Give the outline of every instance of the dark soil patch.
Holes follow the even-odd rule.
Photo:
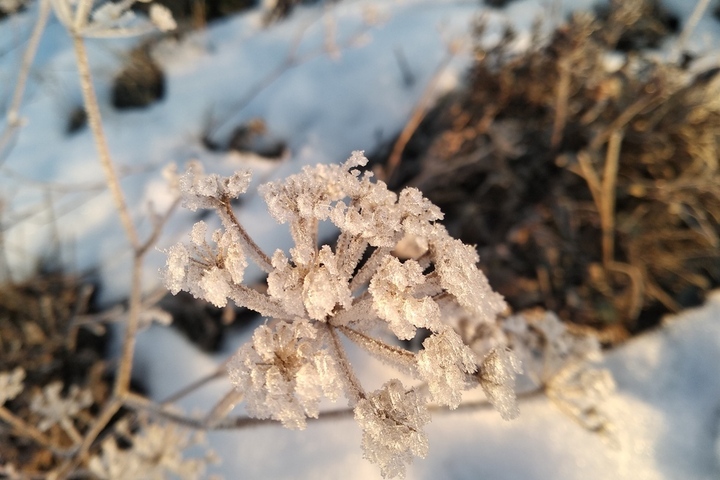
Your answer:
[[[112,90],[112,103],[115,108],[120,109],[144,108],[163,99],[165,94],[165,76],[162,70],[152,58],[147,46],[141,46],[130,53],[123,69],[114,80]]]

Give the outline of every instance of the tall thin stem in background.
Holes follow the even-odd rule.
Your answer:
[[[23,55],[12,98],[6,116],[8,123],[8,127],[0,136],[0,155],[4,150],[8,143],[9,144],[21,122],[20,121],[19,111],[27,83],[31,66],[32,66],[41,38],[48,21],[50,10],[50,4],[49,0],[40,0],[38,8],[38,16],[26,48]]]

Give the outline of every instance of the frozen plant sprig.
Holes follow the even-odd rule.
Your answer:
[[[616,443],[613,426],[608,415],[604,413],[602,404],[615,388],[614,380],[610,371],[595,365],[602,360],[600,345],[594,336],[573,333],[554,313],[536,308],[502,318],[499,328],[489,328],[487,324],[478,323],[461,312],[449,317],[454,328],[480,359],[484,357],[478,377],[487,397],[504,418],[517,415],[516,392],[542,392],[561,410],[587,430],[600,434],[612,443]],[[523,374],[517,377],[519,386],[515,387],[515,374]]]
[[[115,438],[109,437],[102,442],[100,452],[91,458],[88,465],[90,472],[97,478],[103,480],[143,479],[150,480],[162,480],[169,477],[189,480],[203,477],[207,463],[211,463],[215,460],[213,452],[208,452],[205,457],[195,458],[183,458],[183,451],[193,446],[203,445],[204,437],[200,434],[190,435],[178,426],[171,423],[146,423],[139,432],[131,432],[127,422],[123,420],[117,428],[123,435],[126,443],[130,443],[130,447],[120,448]]]
[[[63,383],[58,381],[46,385],[41,392],[37,392],[32,398],[29,409],[34,413],[40,415],[41,419],[37,426],[40,431],[46,431],[55,425],[59,425],[75,443],[80,443],[81,437],[75,427],[74,420],[80,412],[90,406],[93,402],[92,396],[89,390],[79,388],[77,385],[72,385],[64,396],[62,393]]]
[[[248,189],[250,174],[242,171],[228,178],[204,174],[196,163],[177,182],[187,209],[214,208],[223,223],[207,242],[207,227],[201,221],[193,227],[189,246],[181,243],[170,248],[164,275],[166,286],[174,293],[183,290],[221,307],[229,301],[257,311],[270,319],[254,333],[252,341],[240,348],[227,366],[232,383],[245,400],[249,415],[277,420],[288,428],[303,429],[307,418],[317,418],[320,398],[346,397],[363,432],[364,457],[379,465],[384,477],[404,476],[406,466],[414,456],[425,457],[429,444],[422,427],[430,420],[427,405],[431,403],[457,408],[464,390],[482,385],[507,419],[517,414],[512,386],[518,363],[510,351],[474,353],[442,319],[461,312],[486,328],[489,336],[500,329],[495,317],[507,307],[502,297],[491,289],[485,276],[477,267],[478,256],[474,248],[452,238],[439,222],[443,213],[416,189],[408,188],[397,194],[359,169],[368,162],[361,152],[354,152],[346,164],[305,167],[301,173],[259,187],[273,219],[288,224],[295,244],[288,252],[277,250],[270,257],[255,244],[232,212],[231,200]],[[348,361],[340,335],[420,382],[410,389],[394,378],[376,392],[366,392]],[[243,285],[243,272],[251,260],[268,274],[266,292]],[[382,328],[401,341],[414,338],[419,327],[430,332],[418,354],[399,347],[399,342],[376,336]],[[335,248],[318,244],[317,227],[323,221],[332,222],[340,232]],[[416,257],[402,260],[392,253],[400,241],[410,238],[423,247]]]

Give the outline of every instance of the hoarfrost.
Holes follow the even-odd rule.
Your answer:
[[[414,455],[423,458],[428,454],[428,440],[421,428],[430,421],[430,416],[419,394],[414,390],[406,391],[399,380],[393,379],[364,399],[360,400],[355,408],[355,418],[363,432],[362,445],[365,458],[379,465],[383,477],[405,477],[405,464],[410,463]]]

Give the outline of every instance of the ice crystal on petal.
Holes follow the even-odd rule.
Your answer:
[[[180,178],[178,182],[183,202],[183,206],[193,211],[202,208],[212,208],[216,206],[218,201],[224,198],[234,198],[245,192],[252,176],[248,171],[240,171],[229,177],[223,178],[216,174],[204,174],[202,166],[199,162],[190,162],[188,169]]]
[[[413,456],[424,458],[428,451],[428,439],[421,428],[431,420],[421,396],[414,390],[406,391],[400,381],[392,379],[381,388],[359,401],[354,410],[354,415],[363,432],[362,443],[364,458],[379,465],[383,477],[405,477],[406,464],[411,463]]]
[[[199,221],[192,226],[190,237],[192,244],[198,247],[206,245],[207,229],[207,224],[203,221]]]
[[[287,323],[281,322],[273,329],[267,326],[258,327],[254,334],[252,343],[244,345],[233,358],[228,367],[231,380],[236,388],[244,393],[249,414],[258,418],[270,418],[281,421],[286,428],[303,429],[306,424],[306,417],[317,417],[319,402],[323,394],[333,401],[342,391],[342,383],[334,360],[325,350],[316,327],[306,322]]]
[[[503,418],[507,420],[515,418],[519,415],[514,387],[516,373],[522,373],[521,364],[513,352],[505,348],[495,348],[484,359],[480,367],[480,383],[485,393],[490,401]]]
[[[421,327],[436,330],[439,323],[440,309],[434,301],[428,297],[418,298],[413,297],[413,288],[424,283],[425,279],[422,273],[422,268],[415,260],[407,260],[404,264],[394,257],[388,256],[373,277],[370,283],[369,290],[373,298],[373,307],[379,317],[387,321],[392,331],[398,338],[407,340],[413,338],[417,327]]]
[[[228,195],[235,198],[242,194],[246,192],[251,180],[251,175],[249,171],[239,171],[230,176],[225,182],[225,190]]]
[[[389,190],[383,182],[371,183],[366,175],[358,184],[349,205],[339,202],[331,214],[331,219],[336,226],[345,232],[363,239],[373,246],[378,247],[393,247],[398,241],[402,215],[401,209],[397,204],[397,195]]]
[[[246,257],[241,245],[239,233],[235,228],[230,228],[224,231],[218,230],[213,235],[213,240],[216,244],[215,249],[206,242],[207,228],[206,223],[199,221],[193,226],[190,236],[191,242],[190,251],[182,244],[176,244],[168,250],[167,262],[163,274],[166,286],[173,294],[177,294],[180,290],[185,290],[198,298],[204,299],[219,307],[225,306],[233,291],[232,284],[241,284],[247,263]]]
[[[462,391],[467,388],[467,375],[474,373],[477,369],[473,352],[463,343],[461,338],[451,328],[445,328],[439,333],[432,335],[423,342],[423,349],[417,355],[418,370],[421,376],[428,384],[433,401],[448,406],[453,409],[457,407],[461,401]]]
[[[445,218],[439,207],[433,204],[429,199],[425,198],[419,190],[413,187],[409,187],[402,190],[399,196],[398,203],[402,208],[404,216],[413,218],[413,219],[425,222],[431,222]]]
[[[21,393],[24,387],[23,382],[25,378],[25,371],[21,367],[17,367],[11,372],[4,372],[0,373],[0,407],[9,400],[11,400]]]

